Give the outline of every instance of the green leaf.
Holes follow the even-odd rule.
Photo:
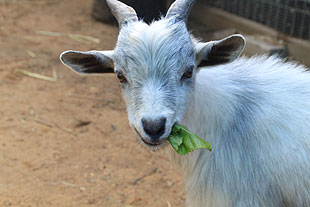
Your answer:
[[[179,147],[182,143],[183,141],[181,137],[179,136],[178,136],[171,134],[170,137],[169,141],[172,147],[177,151]]]
[[[169,137],[168,136],[168,140],[171,145],[176,152],[181,155],[184,155],[195,150],[202,148],[204,148],[210,151],[211,151],[211,144],[207,142],[191,132],[184,126],[179,124],[175,124]]]

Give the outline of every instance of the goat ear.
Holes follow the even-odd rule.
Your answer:
[[[115,53],[112,51],[90,51],[86,52],[74,51],[65,51],[60,55],[60,59],[63,64],[70,68],[77,73],[88,74],[110,73],[114,72],[113,54]]]
[[[197,43],[196,48],[196,63],[198,67],[211,66],[228,63],[233,61],[239,57],[243,50],[245,46],[245,40],[243,36],[241,35],[232,35],[228,37],[218,41],[213,41],[205,43]]]

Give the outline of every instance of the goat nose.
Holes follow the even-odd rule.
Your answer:
[[[160,136],[164,134],[165,130],[166,119],[165,117],[161,117],[161,118],[154,119],[144,118],[142,120],[142,125],[144,130],[146,134],[150,136],[150,138],[155,139],[159,139]]]

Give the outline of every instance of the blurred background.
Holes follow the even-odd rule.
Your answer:
[[[0,159],[0,207],[13,206],[23,207],[46,206],[55,206],[158,207],[185,206],[185,201],[182,178],[163,153],[151,153],[138,144],[134,134],[128,125],[126,110],[120,94],[119,86],[113,74],[98,76],[79,76],[62,65],[58,59],[59,54],[65,50],[100,50],[113,49],[117,38],[118,28],[115,21],[103,0],[0,0]],[[241,33],[247,38],[247,44],[244,55],[251,56],[257,54],[278,54],[285,58],[303,63],[310,66],[310,25],[310,0],[198,0],[191,13],[189,27],[194,35],[206,41],[219,39],[235,33]],[[123,0],[128,4],[136,8],[138,15],[146,21],[150,22],[166,12],[172,0],[147,0],[141,1]]]

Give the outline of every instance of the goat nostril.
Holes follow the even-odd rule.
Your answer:
[[[165,130],[166,118],[164,117],[160,117],[162,118],[154,119],[143,118],[142,121],[142,125],[145,132],[148,135],[153,139],[159,139],[160,136],[164,134]]]

